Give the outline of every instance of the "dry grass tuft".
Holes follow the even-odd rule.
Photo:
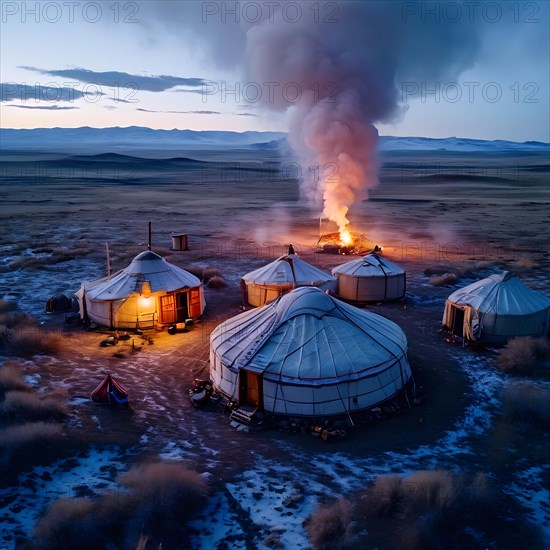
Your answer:
[[[219,276],[214,276],[209,279],[207,284],[208,288],[217,289],[224,288],[228,286],[227,283],[223,277]]]
[[[529,257],[523,256],[516,260],[516,266],[523,269],[528,270],[530,270],[538,266],[538,265],[533,259]]]
[[[526,373],[532,372],[538,362],[550,357],[550,345],[547,339],[528,336],[529,337],[518,337],[511,339],[497,357],[496,362],[499,369],[505,372]]]
[[[431,277],[429,281],[433,286],[448,286],[456,284],[460,279],[460,278],[456,273],[447,272],[441,275]]]
[[[72,548],[135,548],[137,543],[138,548],[158,548],[160,544],[168,547],[187,547],[185,523],[205,502],[207,487],[204,478],[181,463],[167,462],[136,466],[117,480],[128,490],[104,493],[96,502],[85,499],[62,499],[53,504],[39,523],[34,533],[38,546],[45,549]]]
[[[202,281],[203,280],[204,268],[200,266],[190,265],[192,266],[185,266],[184,269],[201,280]]]
[[[309,520],[307,526],[308,533],[314,550],[342,550],[348,547],[351,528],[351,516],[352,506],[346,499],[341,499],[332,504],[319,507],[313,514]]]
[[[68,410],[65,404],[61,399],[49,398],[41,399],[37,394],[26,391],[21,391],[13,390],[6,393],[4,399],[0,404],[0,416],[13,421],[26,422],[41,421],[61,421],[67,416]]]
[[[57,424],[42,422],[34,422],[13,426],[9,426],[0,432],[0,447],[7,451],[14,450],[23,446],[28,445],[47,442],[61,435],[62,427]]]
[[[506,390],[503,397],[504,416],[509,420],[525,422],[546,427],[550,427],[550,390],[538,386],[532,383],[526,382],[512,383]]]
[[[30,386],[24,381],[22,368],[14,365],[7,364],[0,368],[0,396],[12,390],[30,392],[31,390]]]
[[[6,313],[15,311],[17,308],[17,304],[13,302],[2,299],[0,299],[0,314],[4,314]]]
[[[207,283],[214,277],[219,277],[223,279],[223,278],[222,274],[218,268],[212,267],[206,267],[203,271],[203,280],[206,284]]]
[[[65,343],[62,333],[51,331],[46,331],[33,324],[22,323],[12,328],[6,329],[2,334],[4,345],[8,352],[17,356],[28,358],[38,354],[55,355],[63,351],[65,347]]]

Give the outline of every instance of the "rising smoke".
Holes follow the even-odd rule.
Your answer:
[[[473,62],[478,43],[476,26],[453,23],[430,24],[420,18],[414,20],[411,13],[402,11],[406,2],[339,2],[334,22],[318,22],[305,17],[298,22],[290,23],[279,12],[273,21],[265,21],[249,29],[247,33],[247,60],[250,78],[258,82],[276,82],[274,97],[262,96],[266,108],[289,112],[289,142],[302,161],[302,195],[314,204],[322,203],[324,216],[338,225],[342,242],[349,243],[348,214],[354,202],[368,198],[368,190],[377,185],[379,162],[377,156],[378,133],[375,123],[390,121],[404,112],[400,105],[400,83],[405,79],[431,81],[455,77]],[[294,102],[295,90],[300,90],[300,98]]]
[[[302,8],[299,18],[290,18],[284,2],[202,2],[203,25],[189,25],[189,15],[198,9],[197,3],[183,2],[187,15],[174,11],[174,2],[157,2],[155,8],[165,23],[187,37],[193,34],[197,50],[209,53],[220,68],[240,65],[246,82],[254,82],[271,92],[262,94],[260,102],[265,109],[280,113],[288,119],[289,141],[302,163],[302,195],[317,207],[322,206],[324,216],[336,222],[344,240],[349,221],[348,214],[354,202],[367,198],[368,190],[378,184],[377,123],[386,123],[404,115],[405,109],[400,102],[402,82],[427,83],[454,80],[475,61],[482,31],[478,18],[470,19],[466,3],[454,2],[464,15],[458,19],[424,14],[427,1],[342,1],[298,3]],[[248,3],[264,10],[262,20],[253,23],[245,17]],[[213,14],[204,19],[205,6]]]

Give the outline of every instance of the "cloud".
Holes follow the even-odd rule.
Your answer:
[[[97,91],[87,93],[76,88],[63,85],[56,86],[51,83],[47,86],[35,85],[28,85],[24,83],[18,83],[9,82],[5,83],[0,83],[0,102],[8,102],[17,100],[23,102],[34,100],[35,102],[42,101],[49,103],[66,102],[72,102],[78,99],[90,97],[96,99],[98,95],[105,95],[102,91]]]
[[[211,115],[215,114],[218,115],[223,113],[216,111],[203,110],[187,111],[165,110],[153,110],[142,108],[137,108],[136,110],[141,112],[154,113],[158,113],[181,114],[192,114]]]
[[[259,117],[259,115],[252,113],[232,113],[238,116],[258,117]]]
[[[35,106],[27,105],[8,105],[7,107],[19,108],[24,109],[28,109],[51,110],[67,110],[80,109],[76,106],[65,106],[53,105],[43,106],[39,105]]]
[[[123,72],[116,71],[98,72],[82,68],[49,70],[28,66],[20,66],[20,68],[46,75],[55,76],[68,79],[73,79],[82,82],[112,88],[122,88],[155,92],[161,92],[178,86],[201,87],[206,81],[201,78],[187,78],[168,75],[135,75]]]

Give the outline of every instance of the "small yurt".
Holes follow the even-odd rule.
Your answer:
[[[333,276],[302,260],[294,253],[294,249],[290,245],[288,254],[280,257],[268,264],[243,276],[245,287],[243,286],[244,298],[250,305],[258,307],[272,301],[281,295],[297,287],[311,286],[326,290],[336,290],[336,280]]]
[[[550,328],[550,299],[541,294],[530,289],[511,273],[506,271],[501,274],[495,274],[467,286],[452,293],[446,301],[442,324],[457,335],[469,340],[477,340],[489,343],[505,343],[508,339],[519,336],[540,336],[547,335]]]
[[[80,289],[76,294],[79,302],[80,317],[101,325],[116,328],[150,328],[162,325],[170,325],[200,316],[204,310],[205,304],[202,286],[199,279],[183,269],[169,263],[159,255],[151,251],[144,251],[135,257],[133,261],[125,268],[111,276],[90,282],[83,282]]]
[[[387,301],[404,298],[406,291],[406,274],[404,269],[375,253],[370,253],[362,258],[350,261],[333,268],[332,273],[337,279],[338,294],[341,299],[358,302]]]
[[[396,324],[378,315],[354,307],[334,298],[317,288],[306,287],[295,289],[263,307],[242,313],[216,327],[210,337],[210,377],[215,388],[227,397],[270,414],[312,417],[324,417],[349,413],[370,408],[392,397],[403,388],[411,376],[407,355],[407,341],[404,333]]]

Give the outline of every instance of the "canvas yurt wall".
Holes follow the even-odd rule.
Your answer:
[[[550,299],[526,286],[513,274],[505,271],[501,274],[492,275],[456,291],[451,294],[446,301],[442,324],[456,334],[469,340],[478,340],[489,343],[505,343],[508,339],[518,336],[546,336],[550,328]]]
[[[268,303],[294,288],[305,286],[312,286],[327,290],[336,290],[336,279],[328,273],[302,260],[294,252],[280,257],[268,264],[243,276],[243,280],[245,284],[246,301],[251,305],[257,307]]]
[[[359,302],[382,301],[394,300],[404,298],[406,291],[406,274],[404,269],[375,253],[370,253],[362,258],[350,261],[334,268],[331,273],[338,279],[337,292],[342,299]]]
[[[205,304],[203,289],[199,279],[185,270],[169,263],[154,252],[146,251],[139,254],[127,267],[111,276],[90,282],[83,282],[80,289],[76,294],[79,301],[81,318],[105,326],[117,328],[149,328],[161,325],[170,325],[203,315]]]
[[[407,342],[403,331],[394,323],[380,316],[354,307],[329,296],[318,288],[296,288],[263,307],[245,312],[221,324],[212,332],[210,342],[210,374],[214,387],[224,395],[272,414],[317,417],[332,416],[367,409],[392,397],[403,388],[411,376],[407,355]]]

